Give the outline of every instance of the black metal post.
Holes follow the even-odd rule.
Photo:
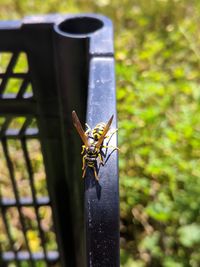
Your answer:
[[[34,267],[37,260],[42,260],[49,266],[58,261],[63,266],[119,267],[119,209],[117,151],[113,153],[104,167],[100,168],[99,175],[100,179],[98,183],[89,170],[84,181],[81,177],[81,141],[72,124],[71,115],[72,110],[76,110],[84,126],[85,120],[92,128],[100,121],[107,122],[111,115],[115,114],[112,128],[116,128],[116,112],[112,24],[110,20],[100,15],[83,14],[85,15],[63,15],[33,16],[20,21],[0,23],[0,53],[10,52],[12,55],[5,73],[0,73],[1,82],[0,87],[0,117],[5,119],[0,131],[0,137],[14,190],[14,199],[6,200],[0,194],[0,208],[9,242],[9,251],[2,251],[1,256],[2,263],[12,261],[21,266],[21,261],[27,261]],[[49,196],[44,196],[39,199],[35,198],[34,174],[27,145],[27,139],[37,138],[41,145],[48,187]],[[20,140],[21,146],[30,184],[31,198],[23,200],[18,191],[12,160],[9,155],[8,139]],[[44,205],[52,208],[53,217],[59,251],[48,251],[42,227],[38,208]],[[39,237],[43,251],[36,253],[31,251],[26,234],[27,231],[22,208],[26,206],[34,208],[38,226]],[[13,240],[6,217],[6,211],[11,207],[17,207],[25,241],[26,251],[16,251]],[[26,53],[29,67],[27,73],[14,73],[14,68],[21,52]],[[22,79],[22,84],[17,93],[10,95],[5,92],[7,84],[11,78]],[[8,129],[13,117],[24,116],[25,121],[20,130]],[[116,133],[108,144],[116,147]],[[37,127],[29,129],[29,125],[35,118],[37,122]],[[27,87],[31,83],[33,95],[26,94]]]

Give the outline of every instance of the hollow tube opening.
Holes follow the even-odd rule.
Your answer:
[[[78,17],[74,18],[68,19],[59,24],[58,29],[59,27],[59,30],[65,33],[77,35],[81,35],[88,34],[92,33],[102,28],[103,26],[103,22],[100,20],[96,18],[88,17]]]

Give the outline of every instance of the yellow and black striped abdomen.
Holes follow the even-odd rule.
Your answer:
[[[92,131],[92,135],[95,141],[98,141],[102,134],[106,125],[105,123],[101,122],[102,123],[98,123]]]

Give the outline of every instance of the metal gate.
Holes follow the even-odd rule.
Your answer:
[[[82,122],[86,121],[93,127],[100,121],[107,121],[111,114],[115,115],[114,127],[116,127],[116,115],[112,26],[111,21],[101,15],[63,15],[33,16],[20,21],[0,22],[0,184],[0,266],[35,267],[52,266],[119,266],[119,230],[117,153],[113,153],[108,162],[100,171],[100,180],[98,184],[92,176],[81,180],[81,142],[73,127],[71,119],[71,111],[76,110]],[[112,145],[116,143],[115,135],[112,139]]]

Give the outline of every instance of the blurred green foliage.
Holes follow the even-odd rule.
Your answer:
[[[119,124],[120,167],[121,219],[121,264],[125,267],[189,267],[187,266],[198,267],[200,262],[200,138],[200,33],[199,29],[200,21],[200,0],[187,0],[113,0],[100,0],[92,1],[76,0],[72,1],[54,0],[43,1],[35,0],[0,0],[0,18],[16,19],[33,13],[76,12],[97,12],[109,16],[113,21],[115,29],[117,93]]]

